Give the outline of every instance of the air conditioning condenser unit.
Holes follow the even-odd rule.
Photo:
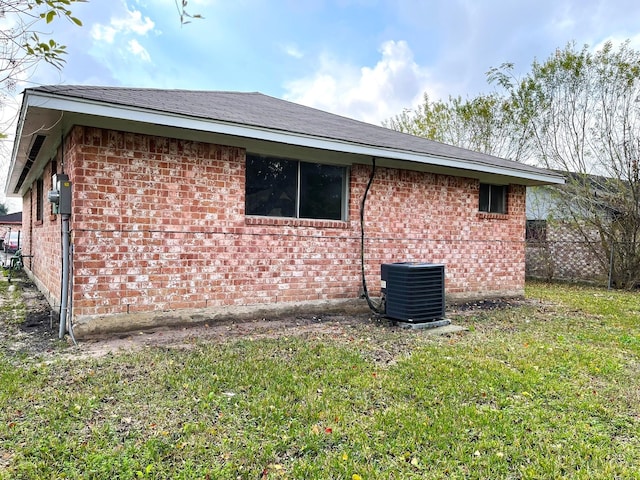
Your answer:
[[[386,314],[388,318],[402,322],[418,323],[437,322],[437,326],[449,324],[449,320],[445,320],[445,269],[443,264],[412,262],[381,264],[381,290],[385,298]]]

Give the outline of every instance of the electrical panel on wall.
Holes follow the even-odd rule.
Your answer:
[[[71,201],[71,183],[67,174],[55,174],[52,178],[52,182],[54,186],[54,189],[48,193],[48,199],[54,206],[54,213],[65,215],[71,215],[72,208]]]

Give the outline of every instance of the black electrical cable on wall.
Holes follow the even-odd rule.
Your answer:
[[[372,171],[363,196],[362,199],[360,211],[361,237],[361,261],[362,283],[364,296],[370,309],[375,313],[381,314],[385,314],[384,295],[382,295],[379,304],[374,303],[370,296],[369,297],[366,281],[365,270],[364,247],[365,234],[364,231],[364,215],[367,196],[374,179],[376,169],[375,158],[372,158]]]

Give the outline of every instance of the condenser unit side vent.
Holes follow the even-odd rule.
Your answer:
[[[402,263],[385,264],[381,266],[382,292],[385,296],[386,310],[386,316],[395,320],[407,322],[429,322],[445,318],[444,264],[406,262]]]

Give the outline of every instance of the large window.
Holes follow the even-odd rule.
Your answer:
[[[346,167],[302,162],[278,158],[251,155],[247,155],[246,176],[246,215],[341,220],[345,219],[346,177]]]
[[[506,214],[507,212],[507,185],[495,185],[480,183],[479,200],[479,210],[483,212]]]

